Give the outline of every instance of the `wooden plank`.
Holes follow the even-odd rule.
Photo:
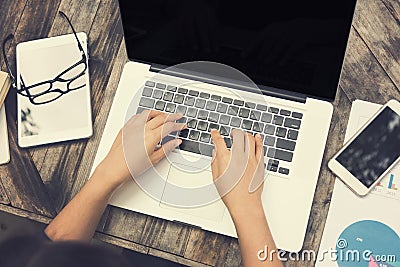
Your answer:
[[[144,227],[140,243],[152,248],[167,252],[180,256],[184,256],[184,254],[190,232],[191,227],[177,223],[149,216]]]
[[[93,136],[89,139],[80,164],[80,168],[78,169],[77,178],[71,191],[70,196],[72,196],[76,194],[84,184],[89,177],[90,173],[103,132],[114,97],[119,81],[123,68],[128,59],[126,54],[125,45],[123,41],[121,41],[119,50],[115,60],[113,68],[111,72],[110,78],[106,88],[104,91],[103,103],[98,115],[96,116],[96,120],[93,126]]]
[[[355,28],[367,45],[379,63],[396,86],[400,89],[400,44],[398,36],[400,36],[399,4],[398,1],[392,0],[381,1],[369,0],[359,0],[357,5],[356,16],[353,24]]]
[[[151,248],[150,247],[148,254],[153,256],[161,258],[187,266],[196,267],[207,267],[211,265],[209,265],[203,264],[195,261],[180,257],[176,255],[162,251]]]
[[[51,220],[51,218],[45,216],[39,215],[35,213],[24,210],[7,205],[0,204],[0,211],[1,211],[18,216],[25,218],[26,218],[39,222],[46,224],[48,224]]]
[[[239,244],[237,240],[236,239],[232,239],[229,245],[228,251],[227,252],[225,256],[225,260],[222,266],[238,267],[242,266],[242,261]]]
[[[396,87],[375,58],[362,39],[354,29],[351,32],[345,60],[341,78],[340,85],[351,101],[358,99],[374,102],[382,104],[392,98],[399,99],[400,95]]]
[[[54,216],[55,212],[52,201],[35,167],[27,150],[19,149],[17,144],[16,135],[10,134],[9,139],[10,147],[11,163],[0,167],[0,179],[3,183],[4,187],[12,206],[49,217]],[[8,116],[8,126],[11,133],[16,133],[16,127],[15,123],[11,121],[10,116]]]
[[[141,214],[115,207],[110,207],[108,215],[103,228],[103,233],[109,235],[114,236],[130,241],[145,244],[141,242],[142,234],[146,225],[147,217],[146,215]]]
[[[149,250],[150,249],[140,244],[118,238],[108,235],[102,233],[96,232],[94,236],[94,238],[113,245],[128,249],[145,254],[147,254]]]
[[[192,229],[190,233],[184,255],[186,259],[187,258],[209,265],[214,266],[218,266],[225,262],[226,253],[227,254],[233,239],[237,242],[236,239],[226,236],[206,231],[199,229]]]
[[[6,204],[6,205],[10,204],[10,202],[7,195],[3,185],[2,184],[0,179],[0,203],[2,204]]]

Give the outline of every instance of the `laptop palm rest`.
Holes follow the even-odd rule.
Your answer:
[[[171,165],[162,197],[160,204],[160,207],[173,211],[189,215],[188,217],[189,221],[184,221],[187,223],[196,225],[195,218],[191,222],[189,217],[197,217],[213,221],[222,221],[226,209],[224,204],[220,199],[219,195],[213,183],[212,172],[208,169],[199,169],[195,167],[174,162]]]

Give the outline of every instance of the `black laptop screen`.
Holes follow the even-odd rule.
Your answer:
[[[226,0],[147,0],[143,1],[119,0],[128,55],[130,59],[164,66],[168,66],[191,61],[211,61],[225,64],[235,68],[249,76],[257,84],[332,100],[335,97],[349,33],[356,0],[306,0],[302,1],[296,0],[277,1],[263,0],[232,1]]]

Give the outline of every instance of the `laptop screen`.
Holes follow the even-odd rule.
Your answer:
[[[334,99],[338,84],[355,6],[356,0],[306,0],[302,1],[296,0],[277,1],[265,0],[232,1],[226,0],[147,0],[143,1],[119,0],[128,56],[132,60],[165,66],[169,66],[192,61],[209,61],[221,63],[235,68],[247,75],[257,84],[330,100]]]

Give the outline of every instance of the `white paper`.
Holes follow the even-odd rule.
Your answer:
[[[324,231],[319,250],[316,266],[325,267],[351,267],[362,266],[369,267],[400,266],[400,243],[399,239],[400,231],[400,165],[396,165],[374,190],[365,197],[359,197],[355,194],[342,182],[336,178],[329,211]],[[347,140],[373,116],[381,106],[376,104],[357,100],[353,104],[346,133],[345,140]],[[380,254],[387,254],[387,259],[390,255],[398,253],[394,263],[392,258],[388,261],[367,262],[361,257],[359,261],[348,253],[344,251],[356,249],[363,253],[366,248],[372,252],[371,256],[365,255],[366,258],[375,259],[376,255],[385,256]],[[333,257],[329,256],[327,251],[333,250],[339,251]],[[336,256],[339,261],[333,260]],[[384,242],[383,246],[380,242]]]
[[[9,144],[8,137],[7,126],[5,110],[5,105],[3,105],[0,109],[0,164],[4,164],[9,162],[10,158]]]

